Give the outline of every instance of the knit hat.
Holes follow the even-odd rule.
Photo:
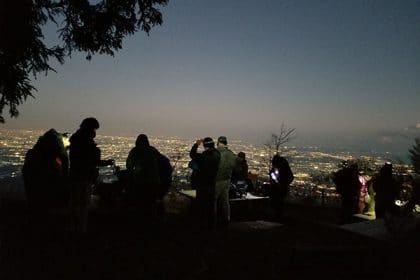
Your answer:
[[[205,137],[203,141],[203,146],[209,148],[210,148],[214,147],[214,143],[213,139],[209,137]]]
[[[218,139],[218,143],[221,143],[227,145],[227,138],[224,136],[220,136]]]

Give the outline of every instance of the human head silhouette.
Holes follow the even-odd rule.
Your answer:
[[[227,145],[227,138],[225,136],[221,136],[219,137],[218,138],[218,145],[220,144]]]
[[[245,160],[246,156],[244,152],[239,152],[237,156],[242,159]]]
[[[146,147],[150,145],[149,142],[148,138],[145,134],[141,134],[137,137],[136,142],[136,146],[139,147]]]
[[[392,176],[392,163],[388,162],[386,162],[382,168],[381,167],[380,174],[383,176]]]
[[[214,148],[215,144],[212,138],[208,137],[205,137],[203,140],[203,144],[204,148]]]
[[[85,119],[84,119],[80,125],[80,128],[85,129],[91,130],[95,130],[99,128],[100,127],[99,123],[96,118],[90,117]]]

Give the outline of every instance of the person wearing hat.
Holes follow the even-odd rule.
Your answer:
[[[216,178],[215,193],[216,197],[216,217],[221,220],[218,220],[219,224],[225,226],[229,223],[230,217],[229,190],[231,182],[231,176],[236,164],[236,157],[234,153],[227,147],[227,138],[224,136],[219,136],[217,144],[217,149],[220,153],[220,161],[218,170]]]
[[[220,159],[220,152],[215,148],[215,144],[212,138],[206,136],[206,138],[197,140],[191,149],[190,154],[191,159],[197,163],[197,179],[198,183],[196,191],[197,211],[200,226],[205,229],[210,229],[214,228],[216,219],[214,210],[215,204],[215,185]],[[201,153],[197,152],[198,148],[202,144],[205,150]]]

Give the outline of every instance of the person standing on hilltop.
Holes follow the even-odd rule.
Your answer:
[[[289,165],[288,161],[283,157],[277,154],[272,157],[272,167],[270,170],[270,188],[269,195],[271,202],[271,206],[273,211],[274,219],[280,221],[283,217],[284,201],[289,191],[289,187],[294,178],[294,176]]]
[[[198,167],[197,163],[193,160],[190,160],[189,164],[188,162],[188,166],[191,170],[190,181],[191,189],[195,190],[197,189],[198,181]]]
[[[33,225],[43,227],[41,224],[48,220],[50,209],[64,207],[67,201],[68,166],[68,156],[62,140],[62,135],[54,129],[50,129],[45,134],[40,137],[32,149],[28,150],[26,154],[22,170],[25,192],[31,215],[30,220]],[[47,226],[51,225],[43,224]]]
[[[156,202],[157,200],[161,182],[159,170],[159,160],[160,154],[157,149],[149,144],[148,137],[144,134],[140,134],[136,140],[135,147],[130,151],[126,161],[126,165],[130,178],[130,185],[127,194],[128,198],[136,203],[136,206],[140,208],[142,216],[145,218],[153,218],[157,212],[157,206]]]
[[[227,147],[227,140],[225,136],[219,136],[217,144],[217,149],[220,154],[220,161],[216,179],[215,189],[215,193],[216,205],[215,205],[217,221],[223,226],[227,226],[230,220],[229,188],[230,188],[232,173],[235,167],[236,163],[236,157],[234,153]]]
[[[70,149],[69,153],[70,163],[70,177],[72,184],[70,194],[70,206],[72,215],[71,220],[73,230],[78,233],[87,233],[87,223],[88,209],[90,190],[98,175],[98,166],[103,165],[108,165],[113,164],[113,160],[101,160],[101,152],[94,140],[96,136],[96,131],[99,127],[99,122],[94,118],[90,117],[83,120],[78,130],[70,137]]]
[[[219,166],[220,158],[221,158],[220,153],[215,147],[213,139],[207,136],[206,138],[197,140],[190,150],[190,156],[197,164],[197,180],[198,182],[196,191],[197,211],[198,211],[199,225],[205,229],[210,229],[214,228],[216,219],[215,214],[215,190],[216,178]],[[197,152],[198,148],[202,144],[205,150],[201,153]]]
[[[359,200],[360,192],[362,186],[358,175],[359,173],[357,164],[353,164],[348,167],[347,166],[341,169],[334,174],[334,182],[336,186],[336,190],[339,195],[341,195],[341,204],[340,223],[344,224],[346,223],[350,223],[354,214],[358,213],[358,204]]]
[[[395,202],[400,192],[400,187],[395,179],[392,174],[392,164],[387,162],[380,170],[378,176],[374,178],[373,183],[373,189],[375,193],[375,212],[376,218],[384,218],[386,213],[393,214],[397,211],[397,207]]]

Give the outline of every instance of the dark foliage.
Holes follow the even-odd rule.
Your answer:
[[[420,174],[420,138],[416,138],[415,140],[415,144],[413,145],[412,149],[409,150],[410,154],[410,158],[413,165],[414,169],[417,174]]]
[[[157,6],[165,6],[169,0],[102,0],[98,1],[80,0],[5,0],[0,2],[0,122],[4,122],[3,109],[8,105],[10,117],[17,117],[19,113],[17,107],[29,97],[33,97],[34,87],[31,83],[31,77],[36,77],[38,73],[43,72],[47,74],[50,70],[54,71],[49,62],[50,58],[55,59],[62,64],[66,56],[70,56],[73,50],[87,53],[86,59],[90,59],[95,54],[103,54],[114,55],[114,52],[122,48],[122,41],[125,36],[130,35],[139,30],[149,33],[153,26],[162,24],[162,15]],[[42,29],[49,21],[56,24],[62,44],[50,47],[44,43]]]

